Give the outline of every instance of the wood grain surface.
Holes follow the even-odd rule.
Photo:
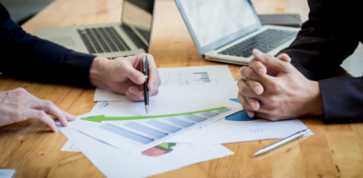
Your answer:
[[[237,178],[241,177],[252,178],[333,178],[337,177],[348,178],[356,178],[363,177],[363,124],[329,125],[324,124],[316,118],[308,118],[303,121],[316,133],[309,138],[297,141],[260,158],[254,158],[250,156],[259,148],[272,142],[270,141],[259,141],[231,144],[225,145],[234,152],[232,156],[192,165],[184,168],[153,176],[157,178]],[[59,178],[82,177],[103,177],[102,173],[98,171],[96,167],[80,153],[67,153],[60,150],[67,139],[60,133],[54,134],[46,132],[46,127],[41,123],[34,121],[29,121],[0,128],[0,168],[14,168],[17,172],[17,177],[31,178],[44,177]],[[158,0],[156,4],[156,12],[151,52],[155,57],[159,67],[195,66],[208,65],[223,65],[218,63],[205,61],[199,56],[191,40],[172,0]],[[45,28],[100,23],[119,22],[121,14],[121,0],[57,0],[23,26],[30,33]],[[63,109],[74,114],[81,114],[90,111],[93,105],[94,90],[48,84],[43,84],[4,78],[0,79],[0,91],[22,87],[41,98],[53,101]],[[259,13],[280,13],[289,12],[300,13],[306,20],[308,9],[305,0],[254,0],[256,8]],[[239,66],[229,65],[233,74],[237,79]]]

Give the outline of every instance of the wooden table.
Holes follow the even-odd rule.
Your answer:
[[[239,177],[258,178],[266,178],[270,177],[281,178],[300,178],[363,177],[363,124],[333,125],[324,125],[320,120],[308,119],[303,121],[314,131],[315,135],[303,140],[296,142],[258,159],[250,157],[257,149],[272,142],[270,141],[259,141],[225,145],[235,152],[233,156],[193,165],[188,167],[154,176],[160,178],[164,177],[183,178],[188,177],[199,178],[212,177],[235,178]],[[101,173],[82,154],[62,152],[60,149],[67,139],[61,134],[44,133],[45,126],[38,122],[30,121],[1,128],[0,133],[0,167],[15,168],[17,172],[17,177],[28,177],[32,178],[43,177],[102,177]],[[159,67],[207,65],[221,65],[217,63],[207,62],[197,55],[196,51],[172,0],[158,0],[156,4],[156,10],[155,31],[152,38],[152,53],[156,59]],[[34,18],[24,25],[25,29],[30,32],[49,27],[111,22],[117,22],[120,18],[121,0],[57,0]],[[63,109],[74,114],[79,114],[87,112],[92,108],[94,90],[87,90],[66,86],[61,86],[35,83],[10,79],[0,78],[0,90],[6,90],[18,87],[24,87],[36,96],[53,101]],[[305,20],[308,9],[305,0],[255,0],[257,11],[265,13],[284,12],[297,12],[302,14]],[[229,66],[235,77],[238,77],[238,66]]]

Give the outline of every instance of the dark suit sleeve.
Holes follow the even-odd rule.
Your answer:
[[[87,87],[91,86],[89,76],[90,69],[94,56],[73,51],[46,40],[38,38],[27,33],[23,30],[11,20],[8,13],[4,7],[0,4],[0,45],[1,49],[0,66],[0,71],[3,75],[23,79],[28,79],[42,82],[46,82],[68,84]]]
[[[347,23],[354,19],[345,19],[348,14],[334,12],[334,3],[327,0],[309,0],[309,5],[310,9],[309,20],[303,24],[302,28],[297,37],[290,47],[282,51],[288,54],[292,59],[292,63],[308,78],[319,81],[323,107],[324,116],[324,120],[328,122],[346,122],[363,121],[363,78],[353,78],[348,76],[342,77],[335,77],[335,74],[341,69],[340,65],[344,59],[354,52],[360,40],[352,28],[347,28]],[[340,3],[343,7],[344,3]],[[345,7],[339,8],[344,9]]]

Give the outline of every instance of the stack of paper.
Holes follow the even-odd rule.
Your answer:
[[[143,102],[134,103],[127,100],[122,96],[103,90],[96,90],[95,99],[96,103],[90,114],[82,116],[68,127],[61,130],[69,139],[62,150],[71,151],[80,151],[96,165],[106,177],[144,177],[178,168],[199,162],[231,155],[233,153],[220,144],[224,143],[275,138],[281,138],[307,128],[301,121],[295,120],[276,122],[271,122],[260,120],[255,120],[247,117],[242,110],[241,106],[234,100],[237,90],[235,82],[226,66],[210,67],[168,68],[160,69],[162,84],[159,95],[151,98],[150,114],[145,114]]]
[[[107,177],[123,178],[122,177],[128,178],[145,177],[155,174],[175,169],[195,163],[225,156],[232,154],[229,150],[220,145],[206,146],[201,145],[187,144],[182,143],[170,148],[170,146],[162,147],[159,152],[167,152],[167,154],[157,153],[148,154],[146,155],[141,153],[137,154],[132,150],[122,149],[118,149],[109,145],[82,134],[77,133],[74,129],[66,128],[63,131],[70,141],[76,143],[82,153]]]

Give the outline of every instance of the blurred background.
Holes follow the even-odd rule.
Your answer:
[[[48,5],[54,0],[0,0],[0,1],[8,10],[13,20],[17,22],[18,24],[22,24],[26,22],[29,19]]]
[[[43,9],[47,7],[51,3],[58,0],[0,0],[0,4],[1,3],[8,9],[13,20],[17,22],[20,25],[24,24],[28,20],[30,19]],[[252,0],[252,2],[259,1],[258,6],[256,6],[257,12],[260,12],[259,9],[263,9],[266,10],[262,13],[274,14],[272,13],[297,13],[301,15],[301,18],[304,22],[307,18],[308,7],[307,4],[307,0]],[[363,66],[363,46],[361,43],[353,55],[346,59],[342,65],[350,74],[357,77],[359,76],[363,76],[363,68],[360,66]],[[284,11],[289,7],[289,12]],[[88,0],[82,0],[86,2]],[[77,0],[70,0],[75,1]]]

